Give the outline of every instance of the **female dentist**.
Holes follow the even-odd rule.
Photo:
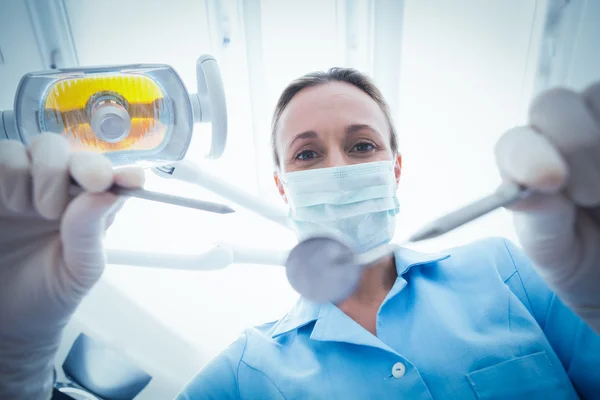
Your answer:
[[[515,223],[525,254],[504,239],[486,239],[443,253],[431,255],[402,250],[371,268],[363,275],[357,292],[339,304],[315,304],[301,298],[295,307],[279,321],[250,329],[205,368],[181,391],[180,399],[412,398],[478,399],[499,398],[598,398],[600,391],[600,216],[593,207],[600,205],[600,84],[580,93],[554,89],[541,95],[531,106],[529,126],[513,129],[503,136],[496,147],[497,162],[503,177],[546,193],[513,206]],[[63,329],[82,298],[101,276],[105,262],[102,239],[122,201],[105,191],[113,182],[128,187],[142,187],[143,175],[135,168],[114,173],[107,159],[95,154],[73,154],[59,135],[43,135],[27,148],[16,142],[0,143],[0,399],[46,399],[51,397],[53,361]],[[392,240],[398,204],[395,191],[403,170],[394,125],[387,105],[380,92],[365,75],[351,69],[333,69],[327,72],[309,74],[291,83],[284,91],[274,112],[272,136],[276,184],[297,225],[299,237],[307,236],[320,226],[341,229],[361,251]],[[68,194],[69,177],[73,177],[87,192],[71,200]]]

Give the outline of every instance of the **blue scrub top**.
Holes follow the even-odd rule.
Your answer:
[[[378,311],[376,337],[331,304],[319,305],[303,299],[281,320],[246,330],[239,339],[203,369],[186,387],[177,399],[510,399],[600,399],[600,337],[558,299],[538,276],[523,253],[507,240],[494,238],[480,241],[442,254],[428,255],[402,249],[395,256],[398,278]]]

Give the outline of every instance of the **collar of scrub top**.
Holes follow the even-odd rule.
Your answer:
[[[311,323],[317,321],[311,335],[311,339],[318,340],[328,340],[348,342],[346,335],[351,335],[352,329],[343,329],[341,325],[352,324],[356,328],[356,322],[345,316],[337,307],[330,303],[324,304],[316,303],[301,297],[292,310],[281,319],[274,327],[271,333],[272,339]],[[412,268],[419,266],[433,266],[438,262],[450,257],[450,253],[423,253],[405,248],[400,248],[394,254],[398,277],[396,282],[384,302],[396,295],[405,287],[406,282],[402,277]],[[376,339],[373,335],[365,335],[360,344],[381,347],[381,342],[372,340],[369,336]],[[352,338],[352,343],[357,343],[356,338]],[[398,279],[402,280],[399,285]]]

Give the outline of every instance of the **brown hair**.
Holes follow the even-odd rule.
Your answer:
[[[380,107],[387,119],[390,131],[390,143],[393,153],[396,154],[398,150],[396,131],[391,115],[390,109],[381,92],[370,78],[366,75],[352,68],[340,68],[336,67],[328,70],[309,73],[291,82],[285,89],[280,96],[276,106],[272,121],[271,141],[273,154],[273,159],[276,167],[280,168],[280,163],[276,147],[276,131],[278,122],[283,112],[294,96],[303,89],[332,82],[344,82],[355,86],[360,89],[372,98]]]

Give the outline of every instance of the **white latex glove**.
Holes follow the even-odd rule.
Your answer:
[[[538,272],[563,301],[568,305],[596,331],[600,333],[600,82],[590,87],[581,94],[564,89],[555,89],[545,92],[532,102],[529,114],[530,126],[517,128],[506,133],[498,142],[496,148],[496,159],[503,176],[507,179],[539,190],[547,195],[533,197],[513,206],[515,227],[521,243],[526,253],[536,265]]]
[[[105,230],[123,201],[113,194],[103,192],[114,182],[125,187],[140,187],[143,183],[143,171],[136,169],[125,169],[114,173],[108,159],[98,154],[86,153],[71,153],[67,142],[61,135],[45,134],[37,138],[28,149],[17,141],[0,141],[0,399],[49,399],[52,392],[54,358],[60,342],[62,330],[84,296],[100,277],[105,266],[105,256],[102,242]],[[73,199],[67,194],[71,176],[87,191]]]

